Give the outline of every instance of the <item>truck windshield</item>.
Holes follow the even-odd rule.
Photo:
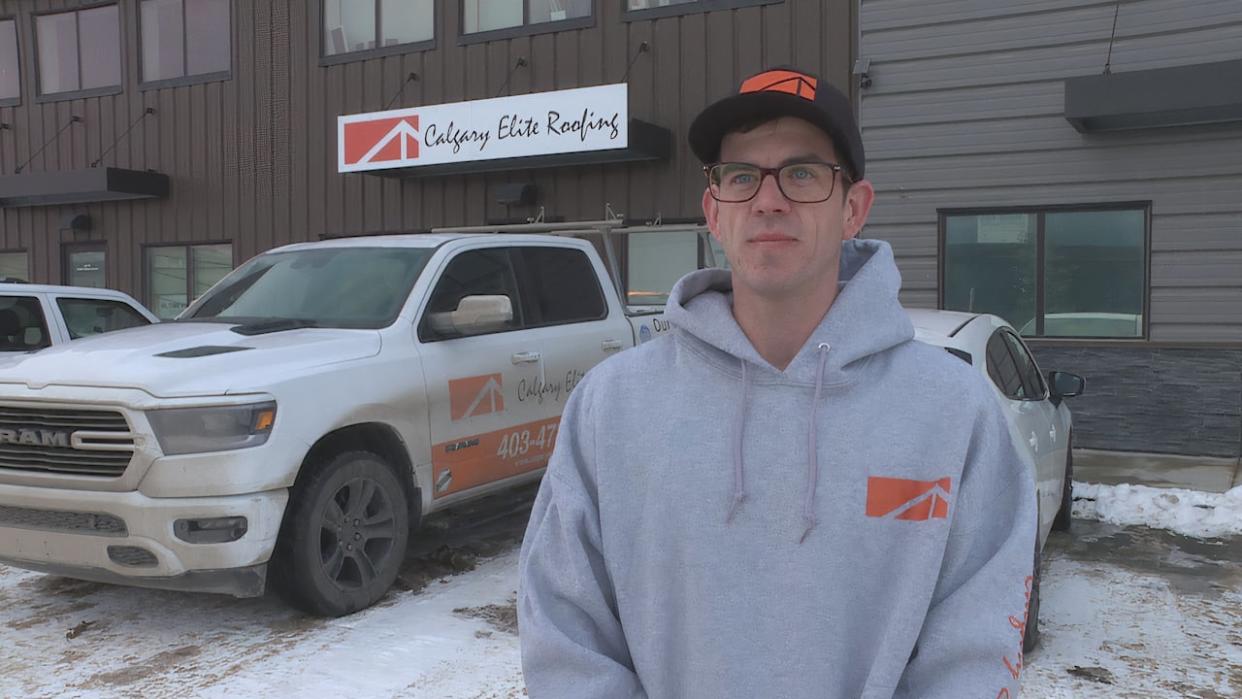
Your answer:
[[[267,253],[256,257],[232,272],[187,310],[178,320],[259,323],[277,321],[294,321],[300,327],[381,328],[391,324],[396,318],[433,250],[428,248],[375,247],[327,248]]]

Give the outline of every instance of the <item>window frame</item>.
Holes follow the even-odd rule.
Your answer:
[[[1036,386],[1027,386],[1029,376],[1024,374],[1019,375],[1025,389],[1035,388],[1034,394],[1024,400],[1037,401],[1046,400],[1050,395],[1048,383],[1045,379],[1034,355],[1022,340],[1017,332],[1008,328],[1003,328],[999,331],[1013,360],[1021,372],[1021,363],[1018,357],[1014,355],[1016,351],[1012,343],[1015,343],[1029,361],[1031,369],[1031,375],[1036,379]]]
[[[623,22],[643,21],[723,10],[727,10],[784,3],[786,0],[694,0],[669,6],[649,8],[638,10],[630,10],[628,0],[614,0],[621,4],[621,17]]]
[[[0,22],[12,21],[15,38],[14,36],[17,52],[18,92],[17,97],[4,98],[0,98],[0,107],[12,107],[21,105],[25,87],[25,76],[22,70],[22,42],[20,34],[20,18],[16,15],[0,16]]]
[[[186,262],[186,308],[190,308],[197,299],[192,298],[192,292],[194,284],[194,273],[193,248],[203,246],[221,246],[226,245],[230,246],[231,263],[231,271],[237,269],[237,249],[233,241],[204,241],[179,243],[157,242],[145,243],[140,246],[140,252],[142,272],[142,294],[140,302],[154,314],[162,320],[167,320],[159,314],[150,297],[151,291],[150,271],[148,261],[148,251],[152,249],[165,248],[183,248],[187,249]]]
[[[235,0],[228,0],[229,22],[229,69],[225,71],[216,71],[172,78],[147,81],[144,77],[144,37],[142,17],[142,0],[137,0],[136,5],[137,16],[138,86],[140,91],[226,81],[231,80],[233,75],[236,22]],[[188,71],[188,43],[186,39],[185,8],[185,0],[180,0],[182,7],[182,19],[183,61]]]
[[[72,283],[71,264],[69,263],[74,252],[89,252],[96,251],[104,253],[103,269],[104,287],[80,287],[84,288],[110,288],[108,280],[109,262],[109,256],[108,245],[106,241],[82,241],[61,243],[61,276],[62,284],[68,286],[81,286]]]
[[[578,17],[533,24],[529,22],[530,10],[530,0],[523,0],[523,23],[517,26],[470,33],[465,32],[464,24],[465,14],[462,8],[462,0],[453,0],[457,2],[458,12],[457,45],[462,46],[544,34],[593,28],[596,24],[599,7],[597,0],[591,0],[591,14],[585,17]]]
[[[330,55],[326,53],[325,26],[325,10],[326,0],[318,0],[318,23],[317,38],[319,54],[319,66],[324,67],[369,59],[437,49],[437,41],[440,3],[432,0],[432,19],[433,35],[431,39],[363,50],[351,51]],[[382,34],[382,0],[373,0],[375,4],[376,26],[376,41]]]
[[[1008,206],[951,208],[937,208],[937,309],[945,309],[947,237],[947,218],[955,216],[1005,215],[1033,215],[1036,219],[1035,317],[1036,321],[1035,334],[1021,339],[1025,345],[1028,341],[1060,343],[1072,343],[1109,341],[1130,344],[1150,342],[1151,305],[1152,213],[1152,202],[1148,200],[1098,203],[1033,206]],[[1142,330],[1141,335],[1130,337],[1104,336],[1047,336],[1043,335],[1046,307],[1045,278],[1046,274],[1045,215],[1051,213],[1101,212],[1108,211],[1135,211],[1142,211],[1144,224],[1143,241],[1143,271]]]
[[[35,104],[41,104],[103,96],[123,94],[126,76],[125,19],[120,0],[104,0],[67,9],[63,8],[34,12],[30,16],[32,59],[34,67]],[[83,11],[101,8],[115,5],[118,15],[118,43],[117,47],[120,72],[120,82],[116,85],[45,94],[42,90],[41,69],[38,38],[38,17],[65,14],[74,14],[77,46],[79,86],[81,82],[81,38],[77,14]]]

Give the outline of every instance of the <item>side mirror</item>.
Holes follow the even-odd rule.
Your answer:
[[[507,329],[512,322],[514,317],[511,298],[503,295],[476,295],[462,298],[459,302],[457,309],[451,312],[434,313],[429,316],[430,328],[438,334],[453,336],[465,336],[483,334]]]
[[[1066,372],[1050,371],[1048,377],[1051,397],[1056,399],[1071,398],[1082,394],[1085,389],[1085,379],[1078,375]]]

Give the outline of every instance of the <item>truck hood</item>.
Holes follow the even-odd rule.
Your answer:
[[[21,384],[35,390],[50,386],[76,386],[137,388],[157,397],[207,396],[260,391],[286,377],[327,365],[378,355],[382,343],[377,330],[305,328],[245,336],[230,330],[236,324],[184,322],[156,324],[88,337],[0,362],[0,395],[4,384]]]

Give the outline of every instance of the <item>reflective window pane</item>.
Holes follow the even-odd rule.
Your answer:
[[[626,303],[632,305],[662,305],[667,302],[668,295],[675,283],[685,274],[696,269],[698,265],[698,235],[691,231],[683,233],[663,232],[627,234],[627,261],[628,273],[626,282],[627,296]]]
[[[1033,327],[1036,310],[1037,215],[1032,214],[953,215],[946,217],[946,244],[944,260],[944,305],[945,309],[995,314],[1017,328]]]
[[[463,33],[473,33],[520,26],[523,24],[523,0],[464,0],[462,5],[463,13]]]
[[[117,86],[121,85],[121,55],[120,44],[119,11],[116,5],[78,11],[81,67],[81,89]]]
[[[57,298],[57,302],[71,338],[75,339],[111,331],[150,324],[150,321],[126,304],[116,301],[98,299],[70,298]]]
[[[187,65],[186,72],[188,76],[231,71],[231,30],[229,0],[185,0],[185,16]]]
[[[1051,212],[1045,215],[1045,303],[1044,336],[1099,337],[1141,337],[1143,333],[1143,310],[1145,291],[1145,212],[1141,210],[1113,211]]]
[[[233,269],[232,252],[232,246],[228,244],[221,245],[204,245],[196,246],[192,249],[193,267],[192,279],[193,285],[191,302],[205,292],[213,285],[227,275]]]
[[[599,319],[607,317],[607,306],[595,271],[588,256],[580,250],[545,247],[527,247],[517,249],[523,260],[528,291],[525,299],[531,314],[528,325],[550,325]]]
[[[0,352],[28,352],[50,346],[50,338],[39,298],[28,296],[0,296]]]
[[[558,21],[581,17],[589,17],[591,13],[591,0],[529,0],[530,10],[529,20],[531,24],[553,21]]]
[[[40,92],[44,94],[79,90],[77,32],[77,22],[75,12],[51,15],[43,15],[36,17],[36,36],[39,65]]]
[[[376,47],[376,0],[324,0],[323,7],[324,41],[324,55],[333,55],[369,49]]]
[[[0,99],[11,99],[20,97],[20,81],[19,60],[16,25],[16,20],[0,21]]]
[[[0,281],[12,281],[16,280],[29,281],[28,253],[24,252],[8,252],[4,253],[0,253]]]
[[[161,318],[173,318],[188,305],[187,248],[180,246],[150,248],[146,249],[148,297],[147,304],[149,309]]]
[[[101,250],[78,250],[69,252],[68,261],[68,285],[98,288],[105,288],[105,252]]]
[[[144,0],[141,6],[142,66],[143,81],[161,80],[185,76],[184,57],[184,19],[182,11],[182,0]]]
[[[380,14],[381,18],[381,45],[388,46],[426,41],[434,39],[434,0],[381,0]]]

